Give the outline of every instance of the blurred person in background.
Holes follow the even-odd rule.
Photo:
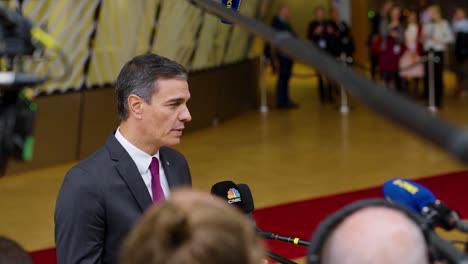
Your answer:
[[[9,238],[0,235],[0,264],[33,264],[33,261],[29,254],[16,242]]]
[[[428,12],[429,4],[427,0],[419,0],[418,3],[418,11],[417,9],[419,19],[419,23],[422,25],[426,24],[426,23],[430,22],[430,18]]]
[[[223,201],[206,193],[190,190],[179,190],[174,193],[169,200],[149,209],[144,215],[126,239],[123,249],[121,261],[122,264],[213,264],[221,263],[228,264],[259,264],[264,263],[263,256],[264,252],[256,236],[253,226],[239,210]]]
[[[330,12],[330,18],[329,22],[327,26],[327,30],[331,38],[330,48],[329,49],[332,56],[339,58],[343,52],[347,57],[353,57],[355,50],[354,40],[352,36],[350,27],[345,21],[341,19],[339,11],[337,7],[333,7]]]
[[[309,23],[307,38],[319,48],[325,52],[330,53],[331,42],[334,34],[334,28],[330,26],[325,16],[325,12],[324,7],[320,6],[315,9],[315,16],[314,20]],[[317,71],[317,76],[319,84],[319,97],[322,104],[334,102],[333,94],[333,90],[332,83],[326,80],[324,76]],[[325,82],[327,83],[325,88]]]
[[[378,49],[376,49],[376,43],[379,39],[380,33],[380,24],[388,18],[388,13],[393,5],[393,1],[386,1],[381,7],[379,11],[370,19],[370,34],[368,40],[369,54],[370,66],[371,76],[373,80],[377,80],[378,58]]]
[[[274,49],[271,45],[266,44],[264,53],[266,58],[271,62],[274,71],[278,70],[278,76],[276,88],[276,103],[278,109],[292,109],[297,108],[300,106],[290,99],[289,90],[289,82],[292,75],[293,61],[288,55]],[[281,5],[278,10],[277,14],[273,17],[271,25],[274,30],[290,34],[294,37],[297,37],[289,22],[290,11],[286,5]]]
[[[428,14],[430,21],[423,25],[421,36],[425,57],[431,52],[433,52],[435,56],[439,58],[438,62],[434,64],[434,69],[433,73],[429,73],[429,62],[425,62],[424,92],[426,100],[429,100],[429,84],[430,74],[433,74],[434,82],[435,105],[438,109],[442,106],[444,91],[443,75],[444,65],[444,53],[448,44],[454,42],[454,37],[448,22],[441,17],[441,11],[439,6],[433,5],[428,8]]]
[[[417,12],[415,10],[411,10],[408,15],[406,28],[404,33],[405,45],[405,51],[399,61],[400,76],[402,79],[402,84],[403,90],[408,91],[409,94],[415,98],[420,98],[419,87],[420,81],[424,75],[424,66],[422,62],[422,45],[420,41],[421,31],[422,28],[418,22]]]
[[[452,28],[455,35],[455,57],[456,65],[457,85],[455,94],[458,98],[458,96],[464,97],[468,96],[468,21],[465,10],[462,8],[457,8],[455,12],[453,17]]]
[[[399,72],[399,60],[404,50],[404,30],[401,21],[401,6],[394,5],[390,8],[388,20],[383,20],[380,26],[380,41],[377,42],[379,50],[379,65],[381,80],[385,85],[387,87],[391,89],[396,89],[400,90],[401,86]]]

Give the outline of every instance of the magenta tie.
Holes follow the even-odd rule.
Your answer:
[[[153,199],[153,203],[157,203],[160,201],[165,200],[164,192],[163,191],[160,183],[159,166],[159,162],[157,158],[153,156],[150,166],[151,176],[151,186]]]

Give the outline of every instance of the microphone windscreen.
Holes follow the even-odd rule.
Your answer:
[[[221,4],[227,8],[228,9],[230,9],[234,11],[239,12],[240,7],[241,3],[241,0],[221,0]],[[224,19],[221,19],[221,22],[225,24],[230,24],[232,23]]]
[[[432,192],[423,186],[413,181],[408,180],[404,179],[396,178],[388,181],[384,183],[383,188],[383,193],[385,197],[393,202],[404,206],[418,213],[421,213],[422,209],[427,206],[434,203],[436,199]]]
[[[231,181],[223,181],[217,183],[213,185],[210,192],[214,195],[219,197],[225,200],[230,204],[232,204],[243,210],[242,205],[242,199],[241,194],[240,194],[238,185]]]
[[[254,202],[251,190],[247,184],[240,183],[236,185],[238,185],[240,194],[242,199],[242,208],[244,212],[248,214],[253,212],[254,210]]]

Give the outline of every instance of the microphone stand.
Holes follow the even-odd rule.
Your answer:
[[[270,251],[266,251],[266,256],[282,264],[299,264],[295,262],[294,262],[279,255]]]
[[[261,237],[265,239],[272,240],[276,240],[287,243],[307,247],[311,245],[310,241],[308,241],[294,237],[290,237],[282,236],[269,232],[264,231],[256,227],[257,234]]]

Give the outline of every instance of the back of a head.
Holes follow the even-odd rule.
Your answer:
[[[175,264],[183,264],[187,263],[202,264],[218,263],[233,264],[241,263],[250,264],[260,263],[263,253],[255,235],[253,228],[241,213],[227,205],[221,205],[216,203],[201,201],[194,202],[189,208],[184,208],[172,201],[168,201],[148,211],[130,234],[125,243],[122,260],[122,264],[164,264],[168,263]]]
[[[330,237],[326,240],[323,250],[321,263],[326,264],[369,264],[373,263],[386,264],[394,263],[407,264],[420,264],[429,263],[427,246],[422,232],[415,223],[401,212],[394,209],[374,206],[362,209],[348,216],[332,233]]]
[[[4,237],[0,236],[0,264],[33,264],[32,258],[30,256],[19,244],[12,240]]]

